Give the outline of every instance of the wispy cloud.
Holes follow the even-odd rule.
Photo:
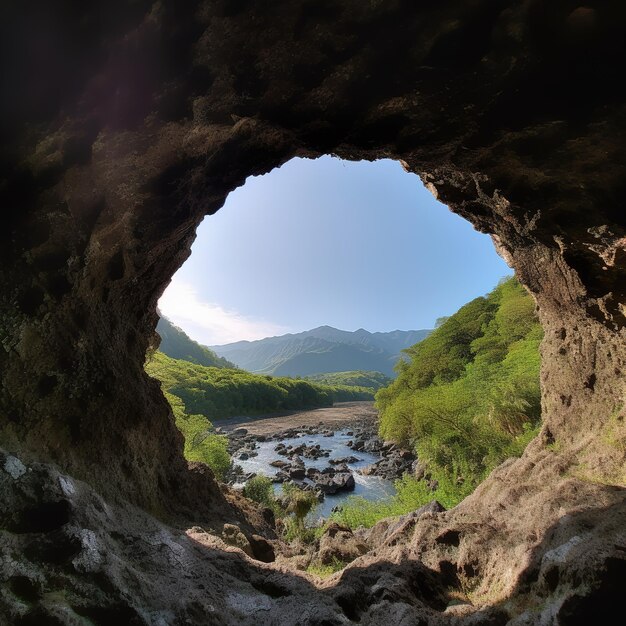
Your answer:
[[[235,311],[226,310],[219,305],[202,301],[194,287],[187,283],[178,283],[174,281],[168,287],[159,301],[159,308],[163,315],[185,330],[190,337],[199,342],[206,345],[216,345],[243,340],[253,340],[286,333],[291,329],[264,321],[245,316]]]

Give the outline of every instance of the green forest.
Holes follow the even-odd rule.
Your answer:
[[[238,369],[230,362],[189,338],[183,331],[172,324],[165,318],[161,318],[157,327],[161,340],[161,351],[149,353],[145,369],[147,373],[161,381],[165,395],[172,407],[177,426],[185,438],[184,455],[190,461],[201,461],[210,466],[218,477],[222,479],[230,464],[226,437],[215,434],[212,421],[236,415],[254,415],[291,410],[332,406],[334,402],[373,399],[376,388],[371,384],[359,386],[355,377],[347,377],[344,383],[340,377],[326,385],[304,380],[253,374]],[[361,381],[371,383],[376,376],[362,376]],[[378,373],[354,373],[349,374],[376,374]]]
[[[488,296],[476,298],[447,319],[424,340],[404,351],[408,359],[397,364],[398,376],[393,383],[376,393],[376,404],[380,412],[380,434],[382,438],[399,442],[414,448],[428,476],[439,485],[434,492],[426,488],[425,482],[407,478],[398,485],[398,496],[392,502],[370,503],[353,500],[340,515],[345,523],[368,525],[386,515],[404,513],[432,499],[438,499],[446,506],[452,506],[474,490],[490,471],[507,458],[520,455],[531,438],[538,432],[541,415],[539,376],[540,364],[539,346],[543,333],[535,313],[533,300],[515,278],[503,280]]]
[[[335,402],[358,400],[371,400],[374,394],[372,388],[317,384],[304,380],[253,374],[237,369],[207,367],[186,361],[172,358],[160,352],[155,352],[146,364],[146,371],[152,376],[160,380],[165,391],[181,399],[187,413],[204,415],[210,421],[237,415],[254,415],[299,409],[330,406]]]
[[[303,378],[313,382],[335,386],[340,386],[363,387],[377,390],[390,384],[393,380],[381,372],[373,371],[359,371],[334,372],[310,375]]]

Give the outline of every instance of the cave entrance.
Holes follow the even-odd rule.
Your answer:
[[[319,499],[307,517],[312,523],[343,507],[343,522],[368,524],[380,516],[407,512],[437,498],[449,508],[462,498],[502,459],[520,452],[536,431],[540,414],[538,343],[542,335],[531,298],[510,276],[510,270],[496,253],[490,239],[438,202],[415,175],[408,174],[396,160],[350,162],[328,156],[313,160],[297,158],[263,176],[252,177],[228,196],[223,209],[200,224],[190,259],[179,269],[160,301],[162,349],[148,364],[148,371],[161,380],[186,441],[187,458],[207,462],[221,478],[260,497],[254,476],[271,477],[278,495],[282,484],[293,484],[317,492]],[[380,422],[371,404],[376,392],[381,411]],[[211,431],[211,424],[227,434],[228,439]],[[359,497],[357,513],[348,495]],[[404,475],[409,476],[398,488],[393,483]],[[243,425],[248,436],[233,433]],[[427,344],[418,344],[435,329]]]

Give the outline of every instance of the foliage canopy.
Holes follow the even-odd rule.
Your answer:
[[[414,447],[430,483],[407,476],[396,484],[398,493],[393,499],[375,504],[353,498],[336,517],[351,525],[369,525],[386,516],[403,514],[437,498],[446,507],[454,506],[477,486],[493,468],[510,456],[519,456],[539,428],[541,413],[539,374],[540,366],[539,346],[543,333],[535,313],[533,300],[514,277],[502,282],[486,296],[471,301],[450,317],[445,319],[426,339],[405,351],[410,360],[398,362],[398,377],[391,385],[378,391],[375,401],[380,412],[380,433],[383,438]]]
[[[323,373],[306,376],[305,379],[318,383],[327,384],[333,386],[344,386],[369,388],[377,390],[390,384],[393,380],[381,372],[357,370],[359,371],[350,371]]]
[[[332,406],[333,402],[356,400],[372,400],[373,389],[335,385],[322,385],[299,379],[253,374],[237,369],[206,367],[183,360],[173,359],[157,351],[146,365],[146,372],[161,381],[165,391],[179,398],[183,403],[186,413],[200,414],[211,420],[240,415],[251,415],[325,406]]]
[[[381,414],[380,432],[383,437],[414,446],[419,457],[431,471],[464,485],[477,485],[488,472],[508,457],[519,455],[538,427],[541,415],[539,376],[540,360],[539,349],[542,333],[531,298],[514,277],[501,282],[489,295],[471,301],[442,323],[428,338],[405,351],[410,358],[409,362],[399,362],[399,377],[388,387],[377,392],[376,402]]]

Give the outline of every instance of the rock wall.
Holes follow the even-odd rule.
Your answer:
[[[34,1],[2,6],[1,141],[0,318],[0,444],[26,462],[49,461],[113,499],[125,499],[158,514],[198,518],[225,504],[208,474],[188,469],[167,403],[141,367],[156,324],[155,305],[173,273],[186,260],[199,220],[221,207],[227,194],[250,176],[267,172],[293,157],[333,153],[348,159],[396,158],[440,199],[482,231],[488,233],[536,299],[547,336],[543,345],[544,431],[527,456],[555,449],[573,477],[623,486],[626,451],[624,417],[626,341],[626,195],[625,8],[618,0],[580,4],[567,0],[454,0],[428,5],[400,0],[288,0],[267,3],[239,0],[188,3],[138,0],[51,5]],[[524,463],[537,490],[550,490],[544,476],[535,480],[528,458]],[[503,494],[514,479],[499,482]]]

